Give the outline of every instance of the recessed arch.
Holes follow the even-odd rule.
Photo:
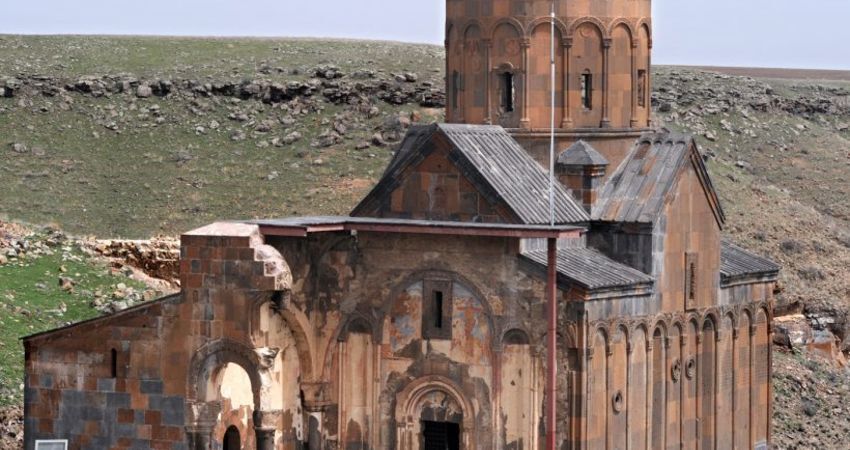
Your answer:
[[[438,408],[444,408],[442,416],[443,421],[458,423],[461,427],[462,444],[460,448],[477,448],[475,444],[476,428],[476,412],[470,400],[464,396],[461,389],[451,380],[445,377],[437,375],[430,375],[415,379],[406,385],[396,396],[396,402],[394,417],[397,429],[396,438],[396,448],[405,450],[413,447],[412,443],[420,435],[422,414],[426,409],[433,410],[431,402],[435,395],[444,398]],[[460,417],[452,412],[455,408],[460,409]]]
[[[498,20],[492,24],[488,33],[487,33],[491,38],[495,39],[495,34],[498,29],[502,26],[507,26],[511,27],[518,37],[522,37],[527,34],[525,28],[521,22],[515,18],[511,17],[506,17]]]
[[[609,36],[607,32],[607,28],[602,21],[595,17],[590,16],[586,16],[575,20],[571,23],[567,33],[567,37],[574,38],[578,28],[585,24],[589,24],[593,26],[600,35],[602,39],[607,39]]]
[[[260,393],[262,384],[260,376],[260,365],[258,356],[249,346],[227,339],[220,339],[205,345],[196,351],[191,359],[187,383],[188,383],[189,400],[204,402],[211,400],[211,394],[208,390],[210,379],[222,368],[228,364],[234,364],[240,366],[249,376],[251,383],[251,387],[255,408],[259,408],[261,404]]]
[[[530,345],[531,342],[528,333],[524,330],[517,328],[513,328],[508,330],[503,334],[502,341],[502,346],[509,345]]]
[[[527,26],[527,32],[526,37],[531,37],[538,26],[544,25],[551,26],[552,21],[552,17],[539,17],[530,22]],[[556,29],[558,30],[561,36],[565,37],[568,35],[569,29],[563,21],[556,17],[554,21]],[[560,41],[558,41],[558,45],[560,45]]]

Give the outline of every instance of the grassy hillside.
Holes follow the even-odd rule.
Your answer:
[[[56,224],[70,233],[132,238],[178,233],[214,220],[294,215],[347,213],[379,176],[409,122],[442,120],[443,51],[435,46],[373,42],[278,39],[228,39],[0,36],[0,219]],[[797,306],[811,317],[823,317],[845,351],[850,349],[850,276],[850,180],[850,80],[834,73],[819,82],[817,73],[736,69],[732,75],[696,68],[656,67],[653,103],[657,125],[696,134],[727,214],[727,236],[783,264],[781,303]],[[97,314],[87,295],[96,291],[110,292],[124,280],[68,243],[36,257],[0,266],[0,402],[18,402],[22,357],[17,337]],[[777,405],[775,432],[782,448],[842,448],[837,430],[848,430],[846,393],[850,391],[848,372],[797,350],[775,358]],[[79,281],[73,293],[60,288],[56,281],[62,266]]]

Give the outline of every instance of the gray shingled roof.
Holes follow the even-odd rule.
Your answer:
[[[607,257],[598,251],[590,248],[570,248],[558,250],[558,256],[557,267],[559,275],[587,289],[599,289],[629,287],[644,285],[648,286],[654,282],[652,277],[631,267],[619,263]],[[545,267],[547,263],[547,253],[543,251],[530,251],[521,256],[538,265]]]
[[[706,189],[706,193],[713,201],[717,222],[722,225],[724,216],[706,168],[699,153],[691,150],[697,148],[691,135],[666,132],[646,133],[639,138],[625,160],[607,182],[603,188],[594,209],[593,219],[600,221],[634,223],[653,223],[663,210],[668,195],[674,186],[683,167],[690,162],[694,164],[698,175]]]
[[[601,166],[609,164],[608,160],[601,154],[590,144],[583,140],[579,140],[559,155],[557,162],[559,165],[570,166]]]
[[[721,265],[720,269],[721,275],[724,280],[729,280],[753,275],[774,276],[778,274],[780,266],[774,262],[766,258],[754,254],[728,241],[724,240],[721,245]]]
[[[397,176],[405,167],[422,159],[422,153],[426,143],[439,133],[448,138],[454,148],[449,157],[470,180],[480,188],[488,189],[503,201],[523,224],[546,224],[550,223],[549,200],[549,175],[501,126],[450,124],[435,124],[411,127],[394,158],[390,163],[382,179],[361,205],[371,196],[393,183],[386,179]],[[588,222],[590,218],[586,212],[560,183],[555,182],[555,222],[559,224]],[[352,214],[358,214],[359,205]]]

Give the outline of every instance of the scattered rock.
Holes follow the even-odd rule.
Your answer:
[[[138,87],[136,91],[136,96],[140,98],[147,98],[151,97],[152,94],[153,96],[153,91],[151,87],[147,85],[144,84],[139,86]]]

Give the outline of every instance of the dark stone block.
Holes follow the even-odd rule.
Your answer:
[[[133,450],[146,450],[150,448],[150,442],[146,440],[136,439],[134,439],[131,443],[130,449]]]
[[[163,390],[163,382],[160,380],[141,380],[140,385],[140,389],[141,393],[146,394],[162,394]]]
[[[162,402],[162,408],[160,408],[162,413],[162,424],[170,426],[183,426],[185,423],[185,403],[183,397],[165,397]]]
[[[131,395],[126,393],[111,393],[107,395],[107,400],[106,405],[107,409],[112,410],[123,408],[129,408],[131,403]]]
[[[133,424],[128,424],[116,423],[114,426],[114,434],[113,438],[134,438],[136,434],[136,426]]]
[[[180,443],[174,443],[172,446],[172,450],[188,450],[186,443],[182,442],[178,442]]]
[[[138,411],[134,411],[134,423],[138,425],[144,425],[145,423],[145,411],[144,411],[136,410]]]
[[[39,390],[37,389],[27,387],[24,394],[26,402],[30,404],[35,404],[39,403]]]
[[[53,388],[54,382],[53,376],[49,374],[41,374],[39,377],[39,386],[45,388]]]
[[[148,408],[151,410],[162,410],[163,398],[161,395],[149,395],[148,400]]]
[[[97,390],[100,392],[114,392],[115,390],[116,380],[113,378],[99,378],[97,381]]]
[[[84,420],[98,421],[102,421],[104,418],[104,413],[103,409],[96,407],[89,407],[91,406],[83,408],[81,416]]]

